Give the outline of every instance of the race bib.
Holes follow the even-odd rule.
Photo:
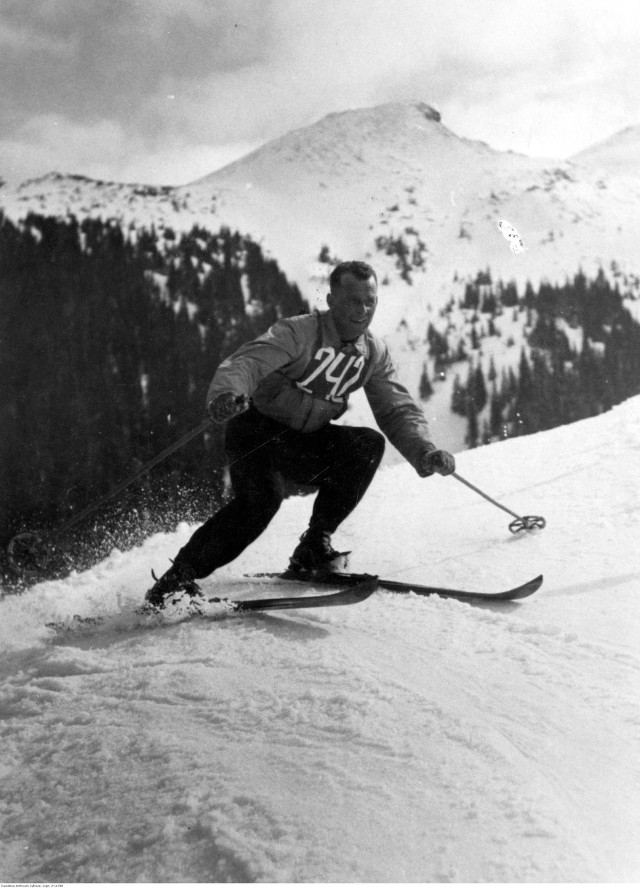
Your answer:
[[[305,371],[301,379],[296,382],[297,387],[317,398],[335,402],[344,402],[348,393],[360,386],[365,366],[365,357],[353,346],[347,346],[344,350],[336,351],[332,346],[325,346],[318,349]]]

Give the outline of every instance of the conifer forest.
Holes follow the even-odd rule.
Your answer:
[[[217,365],[243,342],[265,331],[277,319],[307,310],[296,287],[289,284],[274,262],[264,258],[258,245],[225,229],[216,234],[196,229],[178,238],[172,231],[125,234],[117,224],[88,219],[80,223],[32,215],[20,227],[0,218],[0,399],[1,453],[0,544],[24,527],[61,525],[204,420],[206,391]],[[222,449],[218,430],[212,429],[172,455],[96,517],[106,546],[122,543],[122,536],[168,527],[177,516],[183,519],[213,512],[222,490]],[[81,528],[74,538],[85,538],[91,529]]]
[[[454,345],[431,325],[427,333],[429,348],[437,373],[454,369],[451,411],[467,418],[466,445],[470,447],[545,430],[599,414],[640,392],[640,326],[627,307],[619,290],[600,269],[594,280],[590,280],[580,271],[562,285],[552,285],[543,281],[536,290],[528,283],[521,298],[513,283],[492,282],[489,272],[480,273],[475,282],[466,286],[465,294],[457,308],[464,315],[469,334]],[[493,358],[488,362],[482,358],[484,341],[500,335],[498,319],[509,311],[522,332],[520,356],[516,367],[497,368]],[[419,388],[429,396],[432,388],[425,367]],[[450,313],[455,308],[452,301],[444,313]]]

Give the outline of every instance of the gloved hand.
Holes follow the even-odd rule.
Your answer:
[[[208,412],[211,419],[215,422],[221,424],[246,411],[250,405],[250,399],[245,395],[238,395],[234,392],[228,391],[220,394],[209,403],[208,408]]]
[[[421,477],[426,477],[436,472],[442,475],[448,475],[455,471],[456,465],[454,456],[446,450],[434,449],[423,454],[420,460],[418,471]]]

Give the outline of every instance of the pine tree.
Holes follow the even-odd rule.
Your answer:
[[[501,300],[503,307],[513,307],[518,305],[518,295],[516,283],[514,281],[510,281],[503,289]]]
[[[490,435],[493,440],[499,440],[503,434],[503,424],[501,400],[498,394],[496,385],[494,383],[490,400],[489,425],[489,431]]]
[[[454,379],[453,386],[451,404],[451,411],[462,416],[466,416],[467,408],[466,404],[467,398],[467,394],[461,383],[459,374],[456,374]]]
[[[419,385],[419,396],[421,400],[426,401],[430,398],[433,393],[433,388],[429,379],[426,363],[424,363]]]
[[[479,295],[477,287],[470,283],[466,283],[464,299],[462,305],[463,308],[477,310],[479,303]]]
[[[472,397],[477,411],[479,412],[483,410],[487,402],[487,390],[482,366],[479,363],[473,374]]]
[[[470,449],[475,448],[478,444],[479,429],[477,411],[471,399],[469,399],[467,406],[467,430],[465,438],[465,442]]]

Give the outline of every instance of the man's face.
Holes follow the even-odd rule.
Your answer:
[[[327,302],[337,330],[342,340],[355,340],[369,328],[377,306],[377,284],[373,277],[366,280],[360,280],[347,271],[341,277],[340,285],[327,295]]]

